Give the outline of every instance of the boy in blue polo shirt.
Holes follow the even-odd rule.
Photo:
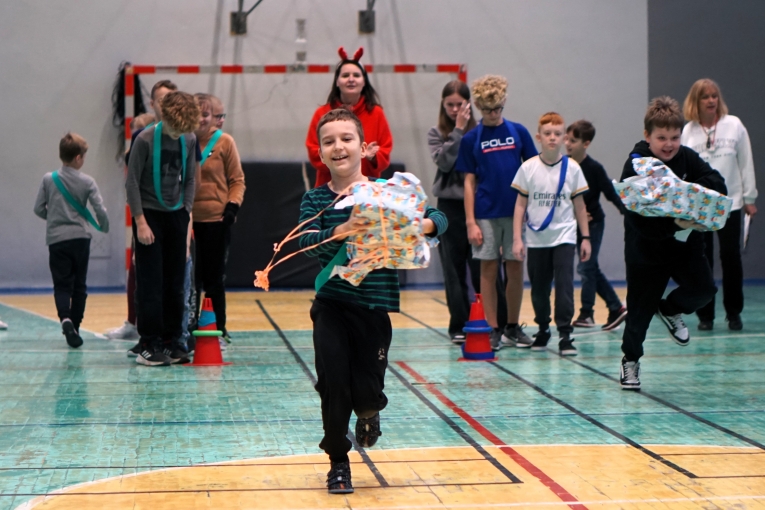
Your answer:
[[[513,257],[513,217],[517,192],[510,187],[518,169],[524,161],[538,155],[533,140],[526,128],[520,124],[508,121],[502,115],[507,96],[507,80],[502,76],[486,75],[474,81],[472,89],[475,105],[481,111],[482,119],[476,128],[468,132],[462,139],[455,170],[465,173],[465,210],[469,242],[473,247],[473,257],[481,261],[481,291],[486,319],[494,331],[491,335],[492,348],[496,351],[507,345],[519,347],[528,347],[533,343],[518,324],[523,292],[523,263]],[[504,260],[507,279],[506,293],[508,323],[502,332],[498,330],[496,281],[500,254]]]

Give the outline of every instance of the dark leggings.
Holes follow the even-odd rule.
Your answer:
[[[743,269],[740,249],[742,213],[740,209],[731,212],[725,226],[717,232],[721,265],[722,269],[723,304],[727,317],[734,317],[739,316],[743,309],[744,304],[743,285]],[[715,232],[704,232],[703,236],[705,245],[705,254],[711,270],[713,269]],[[715,301],[714,296],[709,303],[697,311],[698,318],[703,321],[713,321],[715,317]]]
[[[90,238],[81,238],[63,241],[49,245],[49,265],[54,285],[54,298],[59,319],[70,319],[78,331],[84,315],[87,293],[86,282],[90,251]]]
[[[193,228],[196,247],[195,268],[195,283],[197,295],[197,311],[202,302],[201,289],[205,290],[205,297],[211,298],[216,318],[216,325],[219,331],[226,332],[226,307],[225,284],[225,272],[226,256],[230,242],[230,228],[221,222],[193,222]]]

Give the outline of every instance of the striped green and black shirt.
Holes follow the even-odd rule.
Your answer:
[[[399,312],[399,284],[397,271],[393,269],[378,269],[369,273],[357,288],[339,277],[333,277],[317,292],[317,297],[348,301],[361,306],[393,312]],[[322,215],[303,226],[301,230],[319,230],[300,237],[299,242],[301,248],[319,244],[333,235],[334,228],[344,223],[349,219],[353,206],[337,209],[328,206],[337,198],[337,194],[330,190],[326,183],[305,193],[302,199],[300,221],[301,223],[324,211]],[[322,244],[306,252],[307,255],[318,257],[321,266],[325,267],[343,246],[344,238]],[[435,208],[427,207],[424,217],[432,219],[437,229],[436,235],[442,234],[447,229],[447,220],[444,214]]]

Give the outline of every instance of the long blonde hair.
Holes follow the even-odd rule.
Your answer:
[[[728,114],[729,110],[724,100],[719,87],[716,82],[707,78],[696,80],[692,86],[684,102],[683,109],[683,115],[687,121],[691,121],[700,122],[699,109],[699,103],[702,96],[706,90],[711,89],[717,92],[718,96],[717,117],[720,118]]]

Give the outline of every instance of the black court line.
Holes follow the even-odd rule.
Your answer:
[[[256,463],[240,463],[221,461],[219,463],[203,464],[173,465],[152,465],[130,466],[73,466],[51,467],[6,467],[0,468],[0,471],[21,471],[76,470],[88,470],[92,469],[105,470],[141,470],[174,469],[199,468],[256,467],[289,466],[304,466],[322,464],[324,462],[278,462]],[[476,462],[485,462],[485,459],[471,458],[464,459],[426,459],[404,460],[378,460],[375,464],[402,464],[433,463],[453,463]],[[350,465],[360,464],[364,462],[356,462],[351,461]]]
[[[431,401],[426,397],[416,388],[397,370],[393,367],[389,365],[388,370],[396,376],[402,384],[415,394],[418,398],[451,428],[456,433],[466,442],[471,446],[499,471],[515,484],[523,482],[511,472],[487,451],[453,420],[444,413]]]
[[[248,493],[271,492],[320,491],[326,495],[326,487],[277,487],[273,488],[250,488],[228,489],[193,489],[129,491],[95,492],[67,492],[55,493],[55,492],[0,494],[0,498],[15,497],[35,497],[44,496],[49,497],[90,496],[141,495],[164,494],[224,493]],[[407,489],[449,487],[494,486],[505,486],[514,485],[514,482],[460,482],[456,483],[416,484],[389,485],[386,487]],[[381,487],[354,484],[354,489],[378,489]],[[351,508],[345,506],[341,508]]]
[[[317,382],[315,377],[307,365],[293,346],[279,326],[267,311],[260,300],[256,299],[255,301],[269,322],[280,337],[292,355],[299,364],[314,386]],[[376,467],[374,463],[363,448],[357,442],[354,433],[348,428],[348,434],[353,446],[358,452],[367,466],[374,475],[381,487],[389,487],[390,485]]]
[[[666,400],[641,390],[635,393],[661,404],[696,421],[704,424],[739,440],[765,451],[765,444],[745,436],[721,425],[717,424],[694,413],[686,410]],[[570,358],[562,356],[562,358],[605,378],[616,383],[620,382],[618,378],[609,375],[586,364]],[[549,349],[548,350],[559,356],[559,354]]]
[[[450,340],[449,335],[442,332],[434,328],[422,321],[403,311],[399,311],[400,314],[414,321],[440,336]]]
[[[448,306],[448,304],[439,298],[434,298],[432,297],[431,299],[444,306]]]
[[[564,401],[552,395],[533,383],[518,375],[495,362],[492,361],[488,363],[531,388],[550,400],[565,408],[621,441],[678,472],[690,478],[697,478],[696,475],[659,455],[595,419]]]

